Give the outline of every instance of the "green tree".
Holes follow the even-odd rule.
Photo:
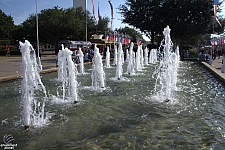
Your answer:
[[[101,20],[98,21],[95,25],[95,29],[93,29],[94,34],[105,34],[105,32],[111,30],[108,28],[108,24],[110,21],[108,17],[102,17]]]
[[[12,36],[12,33],[14,29],[14,25],[13,18],[11,16],[7,16],[0,8],[0,39],[3,40],[11,40]]]
[[[211,32],[213,20],[213,5],[211,0],[172,0],[174,1],[168,0],[125,0],[125,4],[119,6],[119,10],[123,17],[122,21],[128,24],[137,28],[142,32],[146,34],[151,40],[152,44],[156,37],[164,36],[162,34],[163,29],[168,25],[171,29],[171,36],[176,42],[178,44],[182,42],[190,42],[192,43],[196,41],[199,35]],[[219,26],[215,24],[215,29],[221,30],[222,32],[223,28],[216,28]]]
[[[86,38],[86,14],[87,16],[87,22],[88,36],[88,40],[91,36],[91,32],[93,32],[88,29],[92,29],[95,28],[95,22],[88,11],[87,12],[83,11],[81,7],[79,8],[71,8],[65,9],[57,7],[53,7],[52,9],[47,9],[41,10],[40,14],[38,14],[39,39],[40,42],[43,42],[52,44],[56,46],[57,48],[57,45],[58,41],[63,39],[80,40],[85,40]],[[36,43],[36,16],[35,14],[31,14],[28,19],[27,19],[20,25],[16,28],[15,36],[16,35],[17,35],[16,39],[21,39],[25,37],[27,39],[32,43]]]

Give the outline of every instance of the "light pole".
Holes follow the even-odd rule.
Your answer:
[[[36,27],[37,41],[37,47],[36,45],[37,55],[38,55],[37,58],[37,62],[39,70],[42,70],[41,60],[40,55],[39,43],[39,39],[38,32],[39,34],[38,29],[38,15],[37,11],[38,9],[37,0],[35,0],[36,2]]]
[[[87,0],[86,1],[86,8],[85,12],[86,18],[86,45],[87,43]]]

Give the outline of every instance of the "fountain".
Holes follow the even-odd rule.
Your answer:
[[[114,56],[113,65],[117,65],[117,46],[115,44],[114,51]]]
[[[156,72],[154,71],[158,64],[147,65],[141,75],[130,76],[129,74],[123,74],[123,76],[129,78],[130,82],[114,82],[108,79],[115,76],[116,68],[107,69],[102,77],[106,77],[107,87],[104,91],[100,91],[79,90],[79,96],[83,102],[78,105],[71,104],[63,105],[52,103],[45,99],[45,88],[48,89],[48,94],[54,94],[58,82],[52,79],[58,78],[58,73],[52,73],[44,74],[41,78],[42,83],[38,82],[35,87],[42,89],[40,93],[37,91],[33,94],[29,88],[34,87],[34,79],[40,79],[37,72],[32,72],[22,79],[22,87],[19,80],[0,84],[1,101],[0,102],[0,134],[4,139],[9,133],[14,140],[10,144],[16,144],[18,149],[189,149],[193,150],[206,149],[223,149],[225,145],[225,134],[224,130],[225,118],[225,105],[224,101],[225,93],[225,86],[215,78],[197,62],[190,62],[187,68],[187,62],[178,62],[179,58],[178,54],[172,52],[172,45],[169,34],[170,30],[168,26],[164,31],[165,39],[163,43],[164,49],[164,56],[159,64]],[[21,110],[21,100],[23,93],[29,97],[31,93],[40,102],[45,102],[45,107],[41,103],[31,106],[39,106],[41,111],[43,107],[45,112],[51,112],[52,116],[48,121],[48,125],[38,128],[33,128],[27,132],[23,131],[24,123],[20,116]],[[91,80],[88,76],[95,71],[102,69],[102,65],[93,66],[87,65],[87,73],[77,78],[80,87],[90,84]],[[172,89],[176,86],[176,90],[171,90],[171,94],[166,94],[166,88],[161,92],[160,87],[156,94],[155,87],[155,78],[150,78],[157,72],[158,82],[165,86],[171,84]],[[31,56],[34,60],[32,47],[27,43],[21,43],[21,47],[22,53],[27,55],[26,59],[22,57],[25,65]],[[102,59],[99,55],[96,45],[95,50],[94,62]],[[170,71],[176,69],[176,85],[169,78],[175,77],[175,74],[169,74]],[[155,94],[162,100],[168,98],[169,102],[164,101],[155,101]],[[30,81],[32,75],[32,84],[26,87],[24,81]],[[166,77],[171,81],[170,84],[164,83]],[[27,71],[36,70],[35,61],[33,67]],[[45,113],[43,122],[46,121],[47,113]],[[43,115],[37,115],[40,120]],[[2,148],[7,143],[1,143]],[[123,70],[128,66],[122,65]],[[23,53],[22,51],[28,51],[29,53]],[[64,64],[72,64],[71,61]],[[170,103],[177,99],[176,103]],[[59,53],[65,57],[64,53]],[[63,48],[61,51],[68,50]],[[69,71],[63,69],[60,71]]]
[[[107,45],[106,58],[106,62],[105,66],[106,68],[110,68],[110,56],[109,47]]]
[[[157,62],[157,49],[151,49],[149,59],[149,63],[154,64]]]
[[[168,25],[164,30],[163,33],[165,37],[164,42],[164,46],[163,44],[164,50],[163,48],[164,54],[163,59],[160,63],[154,74],[155,75],[156,74],[157,75],[156,79],[155,90],[157,92],[157,96],[159,99],[159,101],[169,101],[174,98],[173,97],[172,95],[173,93],[176,89],[177,74],[178,62],[179,62],[177,54],[172,52],[173,51],[172,47],[173,45],[170,36],[170,30],[171,30]]]
[[[107,82],[107,89],[101,92],[97,91],[83,90],[79,90],[79,96],[83,99],[79,106],[71,103],[65,104],[59,104],[46,102],[45,111],[53,113],[48,125],[40,128],[31,128],[28,132],[24,132],[23,125],[20,116],[21,109],[19,109],[21,99],[20,88],[20,81],[16,81],[0,84],[0,91],[1,95],[0,108],[1,112],[0,117],[0,135],[11,134],[15,139],[11,144],[17,144],[17,149],[120,149],[190,149],[194,150],[203,149],[221,149],[225,146],[224,135],[225,113],[224,115],[225,106],[224,101],[225,89],[224,85],[219,82],[197,62],[188,62],[189,66],[187,69],[187,62],[179,62],[178,71],[177,90],[173,98],[179,99],[179,102],[175,104],[171,103],[160,103],[152,101],[151,96],[155,94],[154,87],[155,79],[151,78],[156,65],[148,65],[142,75],[131,76],[127,74],[123,74],[123,76],[130,78],[130,82],[114,82],[108,79],[115,76],[116,67],[106,70],[105,74]],[[58,77],[57,73],[50,73],[42,76],[42,82],[51,94],[55,88],[56,81],[51,80]],[[92,71],[92,66],[86,65],[86,72],[88,73],[78,77],[79,87],[90,84],[89,77]],[[128,67],[123,64],[123,68]]]
[[[140,46],[139,44],[137,49],[135,61],[136,61],[135,64],[136,62],[135,67],[135,71],[137,72],[141,70],[141,44]]]
[[[99,52],[99,48],[98,50],[96,43],[94,49],[94,56],[92,62],[93,62],[92,67],[92,76],[91,74],[92,82],[92,87],[93,87],[97,90],[101,88],[102,89],[106,88],[105,87],[105,74],[103,68],[102,57]]]
[[[79,50],[78,55],[80,63],[79,65],[80,69],[80,73],[83,74],[84,74],[84,59],[83,61],[84,55],[80,47]]]
[[[148,65],[149,60],[148,59],[148,49],[147,46],[144,50],[144,65]]]
[[[134,66],[134,57],[133,59],[134,54],[133,49],[134,44],[135,43],[131,42],[129,52],[129,59],[127,67],[127,72],[129,75],[133,75],[135,73]]]
[[[29,128],[31,125],[34,126],[40,126],[44,124],[46,120],[45,115],[45,103],[47,96],[45,87],[42,82],[39,73],[38,64],[37,64],[35,52],[32,45],[31,45],[29,41],[25,40],[25,43],[19,42],[20,46],[20,51],[22,54],[22,64],[21,66],[23,79],[22,80],[21,91],[22,97],[21,95],[22,100],[23,110],[23,117],[25,129]]]
[[[126,55],[125,62],[128,62],[129,60],[129,52],[127,48],[126,51]]]
[[[119,80],[122,78],[123,70],[122,65],[123,67],[123,54],[122,45],[120,42],[118,50],[117,62],[116,73],[116,79]]]
[[[144,55],[142,45],[141,43],[140,50],[140,64],[141,70],[144,66]]]
[[[61,88],[58,89],[62,90],[62,100],[64,100],[66,99],[75,103],[79,102],[78,101],[77,92],[77,81],[76,77],[77,73],[77,68],[75,64],[72,60],[72,51],[67,48],[64,48],[63,44],[62,46],[62,50],[59,51],[58,56],[58,80],[63,83],[62,84]],[[57,90],[57,95],[59,98],[59,93]]]

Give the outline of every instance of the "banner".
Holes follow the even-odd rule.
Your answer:
[[[222,26],[218,19],[216,15],[219,7],[219,0],[214,0],[214,16],[219,25]]]
[[[101,17],[99,9],[99,2],[98,5],[98,21],[102,20],[101,19]]]
[[[114,10],[113,9],[112,2],[110,0],[107,2],[109,2],[111,9],[111,17],[113,20],[114,14]]]

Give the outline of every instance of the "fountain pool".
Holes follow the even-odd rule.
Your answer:
[[[0,106],[0,138],[10,134],[15,138],[11,143],[17,145],[15,149],[77,149],[158,149],[162,150],[175,149],[189,149],[193,150],[206,149],[223,149],[225,146],[225,105],[224,101],[225,93],[225,87],[208,73],[202,66],[195,62],[180,62],[178,70],[177,85],[177,89],[174,93],[173,97],[176,103],[157,102],[153,98],[155,94],[154,91],[155,79],[151,77],[155,69],[155,64],[151,64],[140,71],[138,75],[132,76],[126,74],[122,75],[130,80],[121,82],[114,81],[109,79],[115,76],[115,68],[105,69],[105,79],[106,85],[105,90],[101,91],[82,90],[82,86],[90,86],[91,81],[91,66],[85,66],[86,74],[77,77],[78,84],[79,102],[78,104],[60,102],[56,103],[54,97],[56,95],[57,87],[61,85],[57,80],[57,73],[51,73],[42,75],[42,81],[46,88],[48,98],[45,103],[45,114],[51,116],[47,123],[40,127],[32,127],[27,131],[25,131],[21,115],[22,110],[21,103],[21,81],[18,81],[0,84],[0,91],[1,95]],[[0,142],[0,146],[2,147],[3,142]],[[122,65],[125,68],[127,64]]]

